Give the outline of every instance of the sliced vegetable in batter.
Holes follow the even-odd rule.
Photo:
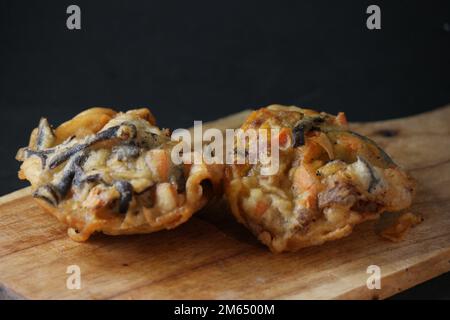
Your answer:
[[[370,219],[376,219],[383,211],[400,211],[410,206],[415,192],[415,181],[404,171],[371,139],[349,130],[345,116],[342,112],[336,116],[301,108],[273,105],[253,112],[242,125],[242,130],[259,129],[279,129],[280,135],[279,170],[275,175],[261,175],[261,164],[241,164],[235,163],[226,167],[225,190],[232,212],[238,220],[245,225],[266,245],[274,252],[295,251],[304,247],[322,244],[327,241],[335,240],[349,235],[355,225]]]
[[[80,241],[87,240],[91,234],[97,231],[112,235],[146,233],[173,228],[185,222],[209,200],[220,189],[223,169],[220,165],[192,164],[175,165],[171,160],[171,151],[175,144],[170,139],[168,130],[162,130],[156,127],[154,118],[148,109],[131,110],[125,113],[118,113],[111,109],[101,108],[90,108],[54,130],[45,118],[41,119],[38,127],[32,133],[29,146],[19,150],[16,158],[22,162],[19,178],[31,181],[33,195],[41,206],[69,226],[68,233],[72,239]],[[205,185],[212,187],[204,190]]]

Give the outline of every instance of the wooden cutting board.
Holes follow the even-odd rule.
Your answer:
[[[66,235],[65,227],[35,205],[26,188],[0,198],[0,295],[5,298],[54,299],[172,299],[241,299],[300,299],[385,298],[450,270],[450,106],[429,113],[401,119],[352,125],[354,129],[373,138],[418,180],[419,188],[412,211],[423,216],[424,222],[410,231],[403,242],[393,243],[382,239],[374,232],[394,215],[385,214],[379,222],[369,222],[357,227],[352,235],[344,239],[317,247],[307,248],[297,253],[273,254],[257,242],[247,230],[236,223],[222,203],[211,206],[177,229],[147,235],[114,237],[101,235],[94,236],[86,243],[73,242]],[[81,289],[68,290],[66,286],[68,265],[79,265],[81,272]],[[381,289],[369,290],[366,285],[368,265],[378,265],[381,269]],[[245,112],[217,121],[210,126],[235,128],[249,112]]]

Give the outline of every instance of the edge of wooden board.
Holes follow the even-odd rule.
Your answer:
[[[449,248],[443,252],[440,252],[429,259],[389,274],[381,277],[381,285],[382,289],[378,290],[367,290],[367,287],[363,285],[353,289],[336,297],[337,300],[360,299],[373,299],[371,300],[385,299],[439,276],[449,271],[450,271],[450,248]],[[407,285],[400,287],[396,284],[400,282]],[[416,276],[420,274],[420,279]]]
[[[8,202],[10,202],[28,195],[31,194],[31,187],[29,186],[24,188],[23,188],[2,196],[0,196],[0,205],[2,205]]]

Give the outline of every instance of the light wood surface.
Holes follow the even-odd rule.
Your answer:
[[[180,299],[237,299],[241,298],[260,299],[332,299],[355,298],[362,299],[385,298],[450,270],[450,105],[429,113],[402,119],[352,125],[358,132],[369,135],[387,150],[389,154],[418,180],[418,192],[412,212],[423,215],[424,222],[410,231],[403,242],[394,243],[381,239],[375,232],[391,221],[394,215],[385,213],[380,221],[366,223],[357,227],[354,233],[345,239],[293,253],[274,255],[257,242],[249,232],[234,221],[222,202],[211,205],[179,228],[147,235],[114,237],[95,234],[87,243],[75,243],[66,236],[65,227],[35,205],[26,188],[0,198],[0,298],[55,299]],[[66,289],[68,265],[78,265],[81,270],[81,290]],[[369,276],[366,272],[368,265],[378,265],[381,269],[381,289],[369,290],[365,284]],[[245,112],[214,123],[218,128],[236,127],[249,112]]]

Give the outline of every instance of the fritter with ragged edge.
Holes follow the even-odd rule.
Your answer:
[[[241,127],[245,131],[251,129],[279,128],[279,171],[273,175],[261,175],[261,164],[234,164],[226,166],[225,181],[225,191],[233,213],[239,221],[245,225],[266,245],[274,252],[295,251],[301,248],[320,244],[349,235],[355,225],[370,219],[376,219],[383,211],[399,211],[411,205],[415,189],[415,182],[409,175],[393,162],[391,158],[372,140],[348,129],[345,116],[342,112],[337,116],[311,110],[277,105],[273,105],[253,112]]]
[[[155,120],[149,110],[144,108],[121,113],[105,108],[92,108],[83,112],[54,130],[45,118],[41,119],[38,127],[32,133],[28,147],[19,150],[17,159],[23,162],[19,174],[19,178],[29,180],[33,190],[33,196],[41,206],[69,226],[68,232],[71,238],[78,241],[87,240],[91,234],[97,231],[112,235],[144,233],[173,228],[185,222],[211,198],[221,187],[223,167],[218,165],[194,164],[174,164],[171,159],[171,151],[176,142],[171,142],[168,131],[159,129],[155,124]]]

